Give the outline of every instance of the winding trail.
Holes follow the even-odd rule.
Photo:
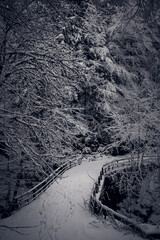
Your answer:
[[[4,227],[0,227],[0,239],[3,240],[72,240],[141,240],[141,237],[122,231],[115,230],[109,220],[105,224],[85,209],[85,205],[88,202],[93,184],[93,179],[97,180],[98,175],[103,164],[108,161],[112,161],[112,157],[105,157],[105,159],[101,158],[91,162],[85,162],[81,165],[74,167],[63,174],[62,178],[53,184],[38,198],[27,206],[24,207],[8,218],[0,220],[0,226],[5,225],[13,227],[17,226],[22,228],[16,228],[14,229],[22,233],[21,234]],[[30,226],[28,227],[23,228],[25,226]]]

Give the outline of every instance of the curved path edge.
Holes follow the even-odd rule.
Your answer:
[[[104,223],[88,211],[88,205],[92,187],[98,176],[102,166],[106,162],[112,161],[114,159],[106,156],[104,157],[97,157],[96,161],[87,162],[87,161],[82,164],[68,170],[44,192],[36,199],[16,212],[11,216],[5,219],[0,219],[0,240],[59,240],[98,240],[141,240],[142,238],[136,235],[129,233],[122,231],[118,231],[114,229],[109,220]]]

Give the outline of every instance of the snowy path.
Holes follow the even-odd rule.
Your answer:
[[[88,200],[93,184],[91,177],[96,180],[103,163],[112,159],[107,157],[103,159],[92,162],[86,162],[79,166],[73,168],[64,173],[63,177],[53,184],[37,199],[27,206],[26,206],[8,218],[0,220],[0,225],[16,226],[20,227],[27,226],[32,226],[32,228],[26,228],[16,229],[26,235],[19,234],[6,228],[0,228],[0,239],[3,240],[71,240],[140,240],[140,237],[130,234],[124,235],[124,232],[115,230],[109,222],[105,225],[93,215],[84,209],[84,200]]]

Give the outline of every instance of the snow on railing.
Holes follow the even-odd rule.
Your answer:
[[[73,167],[81,164],[82,162],[82,157],[80,158],[66,162],[61,165],[52,173],[45,179],[41,182],[26,192],[22,194],[15,197],[13,201],[15,206],[14,209],[18,209],[28,204],[35,199],[41,194],[55,181],[61,176],[64,172]]]
[[[125,216],[117,212],[105,205],[101,203],[99,199],[103,184],[105,177],[106,176],[119,171],[127,168],[128,167],[135,166],[135,164],[139,164],[140,160],[138,157],[132,157],[128,158],[125,158],[117,160],[107,163],[103,165],[97,180],[94,184],[90,198],[90,207],[94,214],[99,214],[105,219],[107,215],[113,217],[119,221],[130,226],[134,229],[141,233],[143,237],[144,236],[152,239],[154,237],[159,239],[160,237],[160,227],[156,225],[146,224],[140,224]],[[143,164],[146,165],[150,163],[156,163],[158,159],[154,156],[146,156],[144,157],[143,158]]]
[[[153,162],[156,162],[157,158],[154,156],[143,156],[143,159],[133,156],[134,157],[130,156],[132,157],[124,158],[117,160],[104,164],[102,168],[103,168],[104,174],[108,174],[114,172],[118,170],[121,170],[131,166],[135,166],[135,164],[137,164],[142,165],[140,164],[146,165]]]

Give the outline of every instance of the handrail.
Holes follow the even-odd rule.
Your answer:
[[[135,166],[135,164],[141,163],[145,165],[153,162],[157,160],[156,156],[145,156],[144,155],[143,160],[139,160],[139,158],[137,157],[123,158],[109,162],[104,164],[103,167],[102,167],[105,174],[111,173],[119,169],[120,169],[120,170],[129,166]]]
[[[118,170],[122,170],[130,166],[134,166],[131,164],[139,163],[138,159],[136,156],[134,159],[130,157],[131,158],[124,158],[107,163],[103,165],[97,180],[94,184],[90,198],[90,207],[93,212],[97,214],[101,214],[104,219],[108,215],[113,216],[113,217],[121,222],[130,226],[142,234],[142,236],[149,237],[147,238],[154,237],[160,237],[160,227],[158,230],[157,227],[158,226],[149,225],[148,224],[149,228],[152,226],[152,230],[151,231],[146,228],[147,224],[140,224],[135,222],[131,219],[117,212],[105,205],[101,203],[100,198],[99,200],[100,194],[100,192],[102,188],[102,185],[106,176]],[[153,163],[157,160],[156,156],[147,156],[143,157],[144,161],[143,164]]]
[[[54,181],[61,176],[64,172],[73,167],[81,164],[82,162],[82,156],[81,158],[70,160],[69,161],[64,163],[61,165],[52,173],[42,181],[32,188],[25,192],[19,195],[14,197],[13,201],[14,205],[14,209],[18,209],[28,204],[35,199],[49,187]]]

